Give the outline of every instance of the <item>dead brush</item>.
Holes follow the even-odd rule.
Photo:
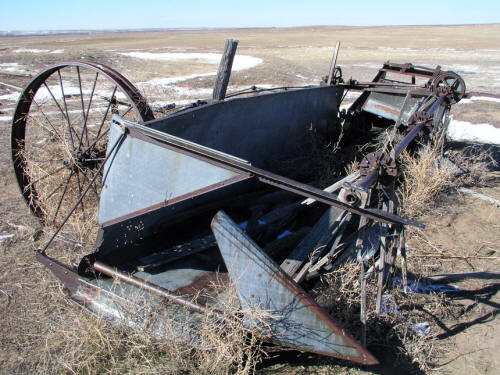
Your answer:
[[[414,156],[404,151],[399,158],[402,171],[402,181],[398,193],[401,205],[401,212],[409,217],[414,218],[425,214],[436,205],[439,195],[445,191],[463,186],[482,186],[496,177],[495,173],[490,169],[498,165],[490,151],[471,146],[461,150],[448,151],[446,155],[455,165],[443,161],[440,150],[434,147],[421,148],[419,152]],[[458,172],[456,166],[461,170]]]
[[[498,167],[498,163],[493,156],[491,150],[478,147],[479,146],[469,146],[461,150],[451,150],[446,153],[446,156],[465,172],[459,176],[458,183],[462,186],[483,186],[489,183],[493,180],[498,177],[498,173],[493,172],[492,169]]]
[[[367,345],[373,347],[389,347],[394,352],[397,362],[402,366],[416,367],[420,371],[427,371],[433,368],[439,350],[435,344],[436,339],[434,333],[439,332],[439,328],[430,317],[443,318],[449,317],[452,311],[458,307],[452,304],[444,295],[437,293],[426,294],[404,293],[398,285],[389,285],[384,293],[382,313],[378,316],[375,312],[376,280],[373,273],[367,279]],[[316,301],[327,310],[332,317],[358,340],[362,337],[362,328],[359,318],[361,308],[360,299],[360,285],[359,273],[360,267],[358,263],[345,263],[333,272],[323,275],[321,283],[315,289]],[[413,325],[424,321],[431,321],[431,334],[419,336]]]
[[[421,150],[416,156],[412,156],[407,152],[403,152],[400,157],[400,164],[402,167],[402,183],[399,188],[399,195],[401,213],[412,218],[422,215],[435,205],[437,197],[451,185],[454,183],[454,171],[444,164],[440,164],[437,160],[439,155],[438,151],[431,148],[427,148]]]

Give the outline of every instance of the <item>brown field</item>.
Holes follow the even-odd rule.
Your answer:
[[[123,52],[164,52],[221,53],[226,38],[239,39],[237,54],[263,59],[256,67],[232,72],[229,92],[256,85],[296,85],[317,84],[327,72],[336,41],[342,41],[338,63],[342,68],[345,79],[352,77],[361,81],[370,80],[385,60],[433,67],[439,64],[446,70],[453,70],[462,75],[469,91],[500,95],[500,25],[471,25],[466,26],[402,27],[309,27],[278,29],[240,29],[40,36],[0,38],[0,172],[2,188],[0,192],[0,236],[7,236],[0,241],[0,374],[57,373],[93,373],[92,368],[64,362],[57,367],[48,366],[63,355],[51,348],[61,348],[52,341],[70,339],[57,331],[66,329],[53,317],[68,313],[68,319],[85,313],[66,300],[61,287],[44,268],[35,261],[33,251],[43,244],[36,232],[40,225],[30,214],[19,192],[10,161],[10,121],[19,92],[37,72],[59,61],[82,60],[103,63],[119,71],[138,86],[152,106],[156,108],[169,102],[181,103],[210,96],[214,75],[204,75],[218,69],[204,60],[174,61],[143,60],[118,53]],[[456,284],[470,292],[455,298],[446,296],[444,305],[451,307],[444,313],[438,313],[434,305],[422,303],[421,312],[432,325],[432,341],[435,349],[429,368],[421,370],[409,357],[396,362],[385,347],[370,347],[382,361],[382,365],[370,369],[314,356],[285,353],[263,361],[256,372],[264,373],[329,374],[337,373],[360,374],[445,373],[456,374],[500,374],[500,327],[497,317],[500,305],[498,280],[469,280]],[[466,195],[449,193],[440,195],[436,205],[425,209],[417,218],[427,224],[427,231],[412,236],[409,246],[409,270],[421,276],[453,272],[500,271],[500,208]],[[488,100],[475,100],[453,106],[452,118],[477,124],[488,123],[500,129],[500,102]],[[486,179],[471,181],[472,189],[500,200],[500,183],[498,169],[489,173]],[[155,78],[185,77],[190,75],[203,75],[161,86],[146,83]],[[491,157],[499,163],[500,147],[490,147]],[[80,337],[96,334],[90,327],[80,327]],[[153,369],[135,367],[130,373],[154,373]],[[98,372],[120,373],[118,367],[94,370]],[[73,339],[79,335],[69,330]]]

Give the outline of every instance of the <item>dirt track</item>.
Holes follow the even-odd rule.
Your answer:
[[[13,175],[10,160],[10,121],[18,92],[14,87],[24,87],[33,75],[47,66],[59,61],[80,59],[104,63],[118,70],[133,82],[138,83],[148,100],[154,104],[208,97],[214,76],[200,76],[160,87],[144,83],[156,78],[182,77],[212,72],[217,67],[202,61],[179,62],[142,60],[118,54],[124,52],[220,53],[226,37],[239,39],[238,54],[261,58],[263,62],[255,67],[234,72],[230,82],[230,89],[239,89],[255,85],[294,85],[317,84],[327,72],[336,40],[342,41],[338,64],[342,66],[345,78],[353,77],[359,80],[370,80],[384,61],[406,62],[433,67],[438,64],[447,70],[454,70],[465,79],[468,90],[500,95],[500,25],[440,27],[380,27],[376,28],[316,27],[281,29],[252,29],[84,35],[72,35],[0,38],[0,89],[0,173],[2,188],[0,195],[0,235],[15,235],[0,242],[0,310],[4,316],[1,337],[0,373],[28,370],[30,349],[43,344],[43,338],[12,340],[23,328],[7,322],[36,299],[43,304],[43,296],[33,296],[26,292],[36,280],[30,280],[28,275],[32,268],[32,249],[38,245],[20,230],[20,225],[31,228],[38,227],[23,202]],[[428,258],[429,274],[451,272],[499,271],[500,208],[466,196],[447,197],[441,208],[422,219],[429,225],[427,234],[442,251],[470,258],[452,259]],[[440,321],[443,352],[438,373],[471,374],[500,374],[500,362],[497,353],[500,342],[500,330],[496,316],[499,310],[498,280],[476,280],[461,285],[472,291],[468,297],[458,301],[470,309],[458,320]],[[488,123],[500,128],[500,102],[483,99],[454,106],[453,119],[479,123]],[[268,371],[307,373],[314,372],[345,371],[351,373],[366,373],[356,368],[319,366],[317,358],[287,365],[269,365]],[[498,179],[478,190],[500,200],[500,186]],[[402,373],[385,362],[378,373]],[[14,52],[20,49],[49,51],[45,52]],[[25,319],[34,319],[28,314]]]

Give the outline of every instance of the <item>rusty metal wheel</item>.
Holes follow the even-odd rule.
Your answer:
[[[116,113],[131,121],[144,122],[154,119],[151,109],[137,89],[123,76],[107,66],[85,62],[67,62],[52,66],[35,77],[21,94],[13,119],[11,138],[11,148],[14,170],[21,191],[30,209],[46,226],[58,226],[71,207],[76,204],[84,189],[91,181],[105,158],[109,125],[112,114]],[[68,223],[71,230],[85,240],[97,224],[97,210],[101,186],[101,176],[97,176],[88,193],[81,201]]]
[[[440,73],[434,80],[433,83],[433,92],[439,96],[440,92],[448,93],[448,98],[451,104],[456,103],[462,99],[465,94],[466,88],[464,80],[457,74],[450,71]]]

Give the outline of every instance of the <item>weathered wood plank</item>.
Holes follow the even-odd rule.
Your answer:
[[[308,256],[314,247],[337,221],[337,219],[344,210],[332,206],[326,210],[326,211],[320,219],[314,226],[308,234],[289,255],[281,265],[282,270],[290,276],[294,275]]]
[[[330,67],[330,69],[327,81],[327,85],[331,85],[334,75],[337,61],[340,44],[340,41],[337,41],[336,47],[333,55]]]
[[[238,44],[238,40],[226,39],[225,43],[224,52],[221,58],[216,79],[214,86],[213,93],[213,100],[223,100],[225,97],[230,76],[233,62],[236,50]]]

